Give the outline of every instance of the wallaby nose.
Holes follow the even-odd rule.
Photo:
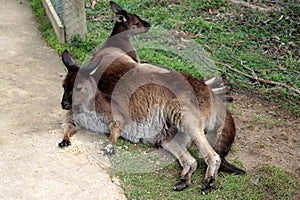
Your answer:
[[[148,21],[143,21],[146,23],[144,23],[144,27],[151,27],[150,23],[146,22]]]
[[[71,108],[71,104],[70,103],[66,101],[62,101],[61,104],[63,109],[68,110],[72,109]]]
[[[146,21],[145,20],[143,24],[144,26],[144,31],[145,29],[144,33],[148,32],[149,31],[151,26],[150,23],[149,23]]]

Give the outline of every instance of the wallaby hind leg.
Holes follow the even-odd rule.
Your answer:
[[[204,129],[204,128],[200,121],[195,121],[193,122],[187,123],[182,123],[190,125],[183,128],[187,134],[191,136],[196,146],[200,156],[202,157],[207,165],[207,168],[204,182],[202,186],[202,194],[206,194],[214,187],[216,183],[216,179],[218,174],[218,170],[220,166],[221,162],[220,156],[215,152],[209,143],[205,136]],[[191,119],[193,118],[188,118]]]
[[[75,124],[73,123],[72,118],[72,112],[70,111],[69,110],[66,114],[64,123],[63,124],[63,130],[64,134],[62,142],[61,142],[57,145],[61,148],[71,145],[70,139],[73,135],[77,133],[77,129]]]
[[[195,139],[195,143],[199,152],[199,153],[204,160],[207,165],[207,171],[206,169],[205,179],[202,185],[202,194],[206,194],[212,189],[213,189],[216,183],[218,172],[221,162],[220,156],[214,151],[206,139],[203,132],[199,134],[198,138]]]
[[[221,159],[221,163],[220,170],[232,173],[241,174],[247,173],[244,170],[240,169],[226,161],[225,157],[226,157],[230,150],[236,134],[235,126],[234,121],[230,112],[228,111],[227,110],[224,126],[221,133],[214,146],[214,150],[220,155]]]
[[[178,160],[183,169],[181,173],[181,174],[179,182],[174,185],[174,190],[180,191],[184,189],[190,185],[191,183],[191,177],[194,171],[196,170],[197,166],[197,162],[195,158],[187,151],[187,146],[190,142],[190,137],[181,133],[177,133],[175,137],[169,142],[165,142],[162,144],[163,148],[173,154]]]

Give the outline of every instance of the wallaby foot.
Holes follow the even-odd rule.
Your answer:
[[[179,159],[180,162],[183,167],[182,175],[181,176],[179,182],[178,182],[175,184],[173,189],[177,191],[180,191],[184,189],[190,185],[191,183],[191,177],[193,173],[197,168],[197,162],[187,151],[185,155],[186,156],[181,156]],[[188,159],[183,159],[186,158]]]
[[[61,148],[63,148],[71,145],[71,142],[68,140],[62,140],[62,142],[61,142],[57,145]]]
[[[186,182],[188,181],[186,180],[181,179],[180,181],[175,184],[173,189],[177,191],[180,191],[184,189],[190,185]]]
[[[206,179],[203,184],[202,187],[201,191],[203,195],[206,195],[207,194],[215,187],[216,183],[215,179],[212,177],[210,177]]]

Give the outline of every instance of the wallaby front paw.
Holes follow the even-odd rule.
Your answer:
[[[62,140],[62,142],[61,142],[57,145],[61,148],[63,148],[71,145],[71,142],[68,140]]]

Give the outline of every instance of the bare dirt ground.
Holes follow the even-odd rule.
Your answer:
[[[99,135],[90,133],[86,135],[83,130],[75,139],[72,147],[61,151],[56,144],[62,139],[61,124],[64,112],[60,107],[60,100],[62,93],[61,83],[64,73],[59,57],[44,44],[38,31],[30,8],[27,1],[22,2],[13,0],[4,0],[0,5],[0,110],[0,175],[1,179],[0,190],[0,199],[126,199],[119,185],[118,180],[109,176],[106,170],[110,162],[100,154]],[[299,179],[300,165],[300,143],[299,139],[300,127],[300,120],[289,113],[279,109],[276,104],[238,94],[233,94],[235,101],[230,106],[235,118],[238,132],[235,144],[230,155],[231,159],[237,158],[242,161],[244,167],[254,178],[260,166],[267,164],[273,165],[288,170]]]
[[[263,165],[269,164],[286,170],[294,174],[298,179],[300,176],[299,174],[300,170],[300,140],[299,136],[300,130],[300,120],[290,113],[278,108],[280,107],[274,103],[255,98],[251,98],[244,95],[237,94],[233,94],[235,101],[231,104],[231,110],[234,115],[237,128],[237,135],[231,156],[232,156],[241,160],[248,173],[255,176],[257,169]]]
[[[106,170],[109,165],[109,161],[98,153],[101,147],[95,144],[93,134],[86,134],[85,137],[79,139],[83,143],[66,150],[60,150],[57,145],[62,139],[61,124],[64,113],[60,106],[60,99],[63,91],[61,85],[62,80],[65,73],[59,57],[55,52],[45,45],[38,30],[28,1],[10,0],[3,0],[0,5],[0,115],[0,199],[56,199],[126,199],[124,194],[116,179],[112,179]]]

